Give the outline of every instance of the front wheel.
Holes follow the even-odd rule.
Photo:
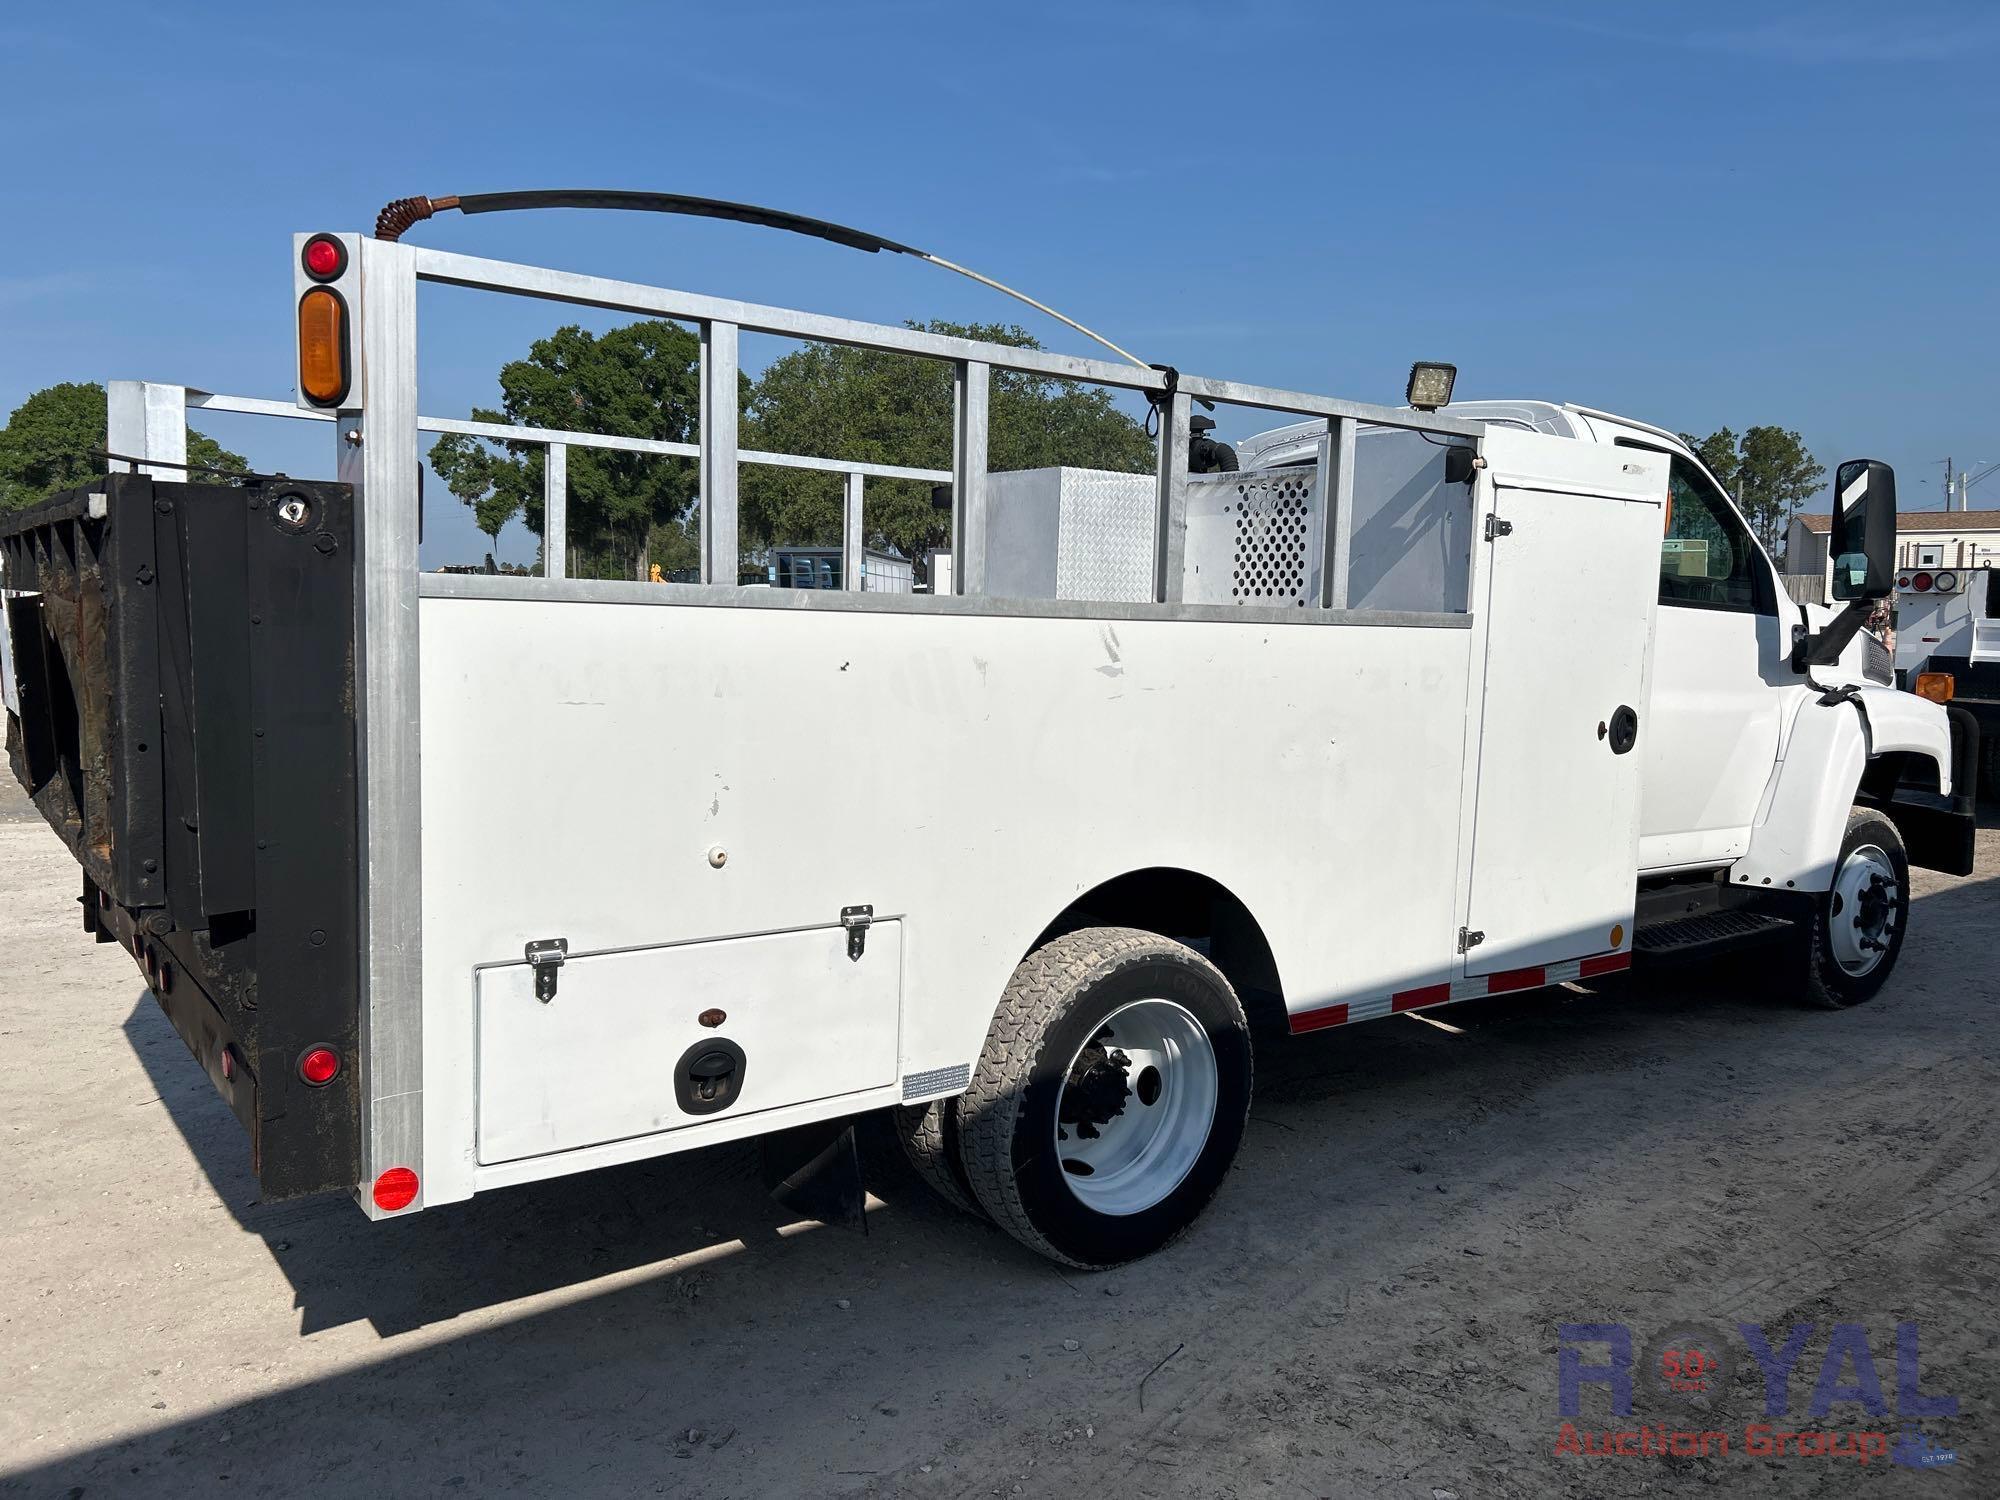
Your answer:
[[[1859,806],[1850,812],[1831,889],[1816,898],[1808,936],[1806,998],[1814,1005],[1830,1009],[1847,1008],[1872,998],[1886,982],[1897,960],[1907,929],[1910,905],[1908,858],[1896,827],[1879,812]]]
[[[1251,1045],[1244,1012],[1227,980],[1203,957],[1180,943],[1134,929],[1089,928],[1053,940],[1024,960],[1009,983],[957,1116],[964,1179],[991,1218],[1027,1246],[1058,1261],[1084,1268],[1112,1266],[1157,1250],[1193,1222],[1232,1163],[1245,1129],[1252,1085]]]

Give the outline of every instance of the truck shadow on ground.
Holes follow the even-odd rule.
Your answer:
[[[1099,1351],[1092,1387],[1126,1395],[1173,1338],[1239,1301],[1276,1306],[1300,1294],[1302,1266],[1321,1283],[1362,1272],[1335,1251],[1364,1223],[1375,1263],[1417,1263],[1482,1192],[1550,1177],[1586,1182],[1609,1158],[1652,1150],[1675,1116],[1640,1107],[1606,1109],[1607,1088],[1670,1097],[1707,1087],[1771,1108],[1808,1108],[1826,1079],[1811,1066],[1753,1067],[1757,1055],[1842,1059],[1897,1035],[1893,1006],[1926,1004],[1925,953],[1914,947],[1882,1002],[1850,1013],[1814,1014],[1698,969],[1452,1007],[1441,1015],[1455,1033],[1403,1017],[1314,1036],[1264,1054],[1245,1151],[1214,1207],[1189,1236],[1146,1264],[1146,1297],[1124,1296],[1135,1274],[1062,1272],[932,1198],[874,1133],[866,1151],[877,1207],[868,1234],[797,1226],[760,1190],[754,1146],[727,1147],[509,1189],[401,1221],[371,1224],[347,1201],[259,1204],[240,1131],[147,998],[126,1030],[209,1179],[245,1231],[260,1236],[294,1289],[303,1334],[363,1319],[398,1344],[373,1362],[12,1476],[34,1494],[68,1486],[183,1489],[224,1476],[283,1487],[300,1452],[320,1454],[327,1483],[370,1483],[375,1453],[402,1455],[410,1487],[536,1488],[606,1479],[683,1484],[741,1429],[735,1463],[766,1442],[818,1442],[829,1475],[877,1473],[901,1406],[940,1405],[961,1381],[1076,1380],[1064,1333]],[[1991,884],[1958,883],[1918,901],[1914,927],[1992,908]],[[1156,1334],[1140,1348],[1131,1335],[1137,1299]]]

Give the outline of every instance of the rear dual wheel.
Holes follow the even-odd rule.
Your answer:
[[[1056,938],[1022,961],[1004,994],[968,1089],[950,1112],[963,1186],[993,1221],[1027,1246],[1066,1264],[1089,1268],[1119,1264],[1157,1250],[1189,1226],[1213,1194],[1240,1146],[1251,1095],[1252,1063],[1248,1023],[1230,984],[1206,959],[1185,945],[1134,929],[1091,928]]]

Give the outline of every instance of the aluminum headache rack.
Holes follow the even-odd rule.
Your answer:
[[[363,1184],[390,1163],[422,1161],[422,945],[420,826],[418,602],[421,596],[615,601],[734,607],[1207,619],[1290,624],[1464,624],[1443,614],[1348,607],[1358,438],[1364,428],[1412,431],[1479,451],[1484,428],[1446,416],[997,344],[346,235],[294,237],[295,299],[328,289],[338,298],[342,388],[329,401],[275,401],[154,383],[110,382],[108,448],[158,479],[181,479],[191,412],[228,412],[321,422],[333,431],[337,478],[354,489],[356,709],[361,749],[361,1036],[369,1069],[361,1120]],[[688,443],[419,415],[417,403],[417,287],[426,282],[692,323],[700,338],[700,441]],[[988,411],[995,371],[1084,382],[1143,395],[1159,417],[1149,525],[1120,535],[1145,553],[1134,590],[1122,600],[1004,597],[988,588],[993,569]],[[943,470],[744,449],[739,442],[739,337],[744,331],[941,361],[952,367],[954,414],[951,468]],[[1285,564],[1276,601],[1188,588],[1191,408],[1196,399],[1325,421],[1309,476],[1263,485],[1275,503],[1293,503],[1305,483],[1321,498],[1313,526],[1292,529],[1288,545],[1317,555]],[[697,460],[700,584],[612,582],[567,579],[566,455],[579,447]],[[454,434],[545,449],[543,577],[428,576],[419,571],[421,433]],[[742,463],[829,472],[844,476],[843,571],[848,593],[739,588],[738,473]],[[950,596],[859,593],[869,480],[911,480],[951,487]],[[331,239],[343,248],[335,275],[315,275],[305,263],[308,241]]]

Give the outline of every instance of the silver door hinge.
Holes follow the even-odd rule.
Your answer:
[[[1457,948],[1458,953],[1464,954],[1484,942],[1486,934],[1482,931],[1472,930],[1462,927],[1458,931]]]
[[[843,907],[841,913],[841,925],[847,930],[847,954],[850,959],[857,961],[862,957],[865,947],[867,930],[872,923],[873,915],[872,904]]]
[[[528,942],[525,948],[525,958],[533,973],[536,998],[546,1004],[556,997],[559,971],[567,957],[567,938],[554,938]]]
[[[1511,535],[1514,529],[1513,524],[1490,512],[1485,518],[1484,529],[1484,538],[1489,542],[1501,536]]]

